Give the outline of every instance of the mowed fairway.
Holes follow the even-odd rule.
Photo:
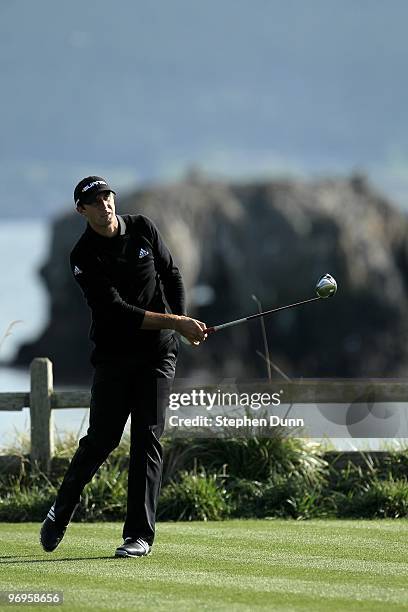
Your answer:
[[[240,521],[211,523],[162,523],[158,525],[156,542],[152,555],[141,559],[114,559],[113,552],[122,539],[120,523],[72,524],[56,553],[43,553],[38,543],[39,525],[30,523],[20,524],[1,524],[0,529],[1,590],[46,591],[64,591],[63,606],[24,606],[25,609],[59,609],[64,611],[103,610],[262,610],[315,611],[356,610],[379,611],[408,610],[408,522],[403,520],[387,521],[317,521],[301,522],[277,520]],[[6,609],[24,609],[13,605]]]

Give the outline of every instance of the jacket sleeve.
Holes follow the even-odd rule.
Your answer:
[[[148,225],[153,247],[155,266],[161,280],[165,297],[168,304],[173,314],[182,315],[186,315],[186,302],[184,285],[181,274],[178,267],[174,263],[172,256],[157,228],[151,220],[145,217],[145,220]]]
[[[122,321],[126,320],[136,328],[140,328],[143,322],[145,310],[128,303],[123,300],[115,286],[104,272],[103,268],[96,255],[92,253],[81,254],[72,252],[70,258],[71,269],[75,279],[82,290],[95,319],[107,318],[112,319],[119,316]]]

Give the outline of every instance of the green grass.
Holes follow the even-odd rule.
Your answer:
[[[0,589],[5,590],[63,590],[65,605],[55,608],[65,612],[91,610],[164,610],[168,611],[218,610],[239,611],[246,610],[325,611],[379,611],[408,610],[408,520],[351,521],[317,520],[302,522],[279,520],[236,520],[227,522],[159,523],[153,555],[140,559],[115,559],[112,555],[121,538],[121,523],[71,524],[59,549],[51,554],[44,553],[38,543],[38,523],[0,524]],[[49,606],[11,606],[6,609],[54,609]]]

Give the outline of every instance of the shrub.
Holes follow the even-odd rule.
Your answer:
[[[391,477],[397,479],[404,479],[408,478],[408,449],[403,451],[390,451],[385,455],[383,464],[381,467],[381,475],[384,477]]]
[[[288,438],[278,432],[274,437],[258,438],[164,439],[164,465],[163,488],[158,510],[158,518],[165,520],[218,520],[229,517],[245,518],[260,517],[288,517],[299,519],[328,516],[354,518],[408,517],[408,451],[390,452],[385,455],[362,454],[359,466],[351,462],[338,470],[340,455],[336,456],[330,467],[323,457],[320,445],[301,439]],[[78,446],[75,436],[67,436],[58,442],[57,462],[64,463],[60,470],[48,477],[30,465],[24,456],[24,469],[19,477],[3,476],[0,481],[0,521],[42,521],[54,499],[68,460]],[[126,512],[129,438],[124,436],[120,445],[111,455],[85,489],[74,520],[123,520]]]
[[[242,479],[236,479],[231,481],[228,486],[231,498],[231,516],[248,518],[255,517],[259,518],[272,517],[287,517],[302,519],[325,516],[334,512],[327,498],[323,496],[321,484],[311,487],[301,474],[294,474],[288,476],[276,475],[265,482],[253,481]]]
[[[122,462],[120,457],[110,457],[101,467],[96,475],[92,480],[85,488],[81,498],[81,502],[78,508],[75,516],[76,520],[97,521],[122,520],[125,518],[127,502],[127,471],[122,469]]]
[[[158,510],[158,518],[162,520],[219,520],[225,518],[228,514],[227,493],[220,478],[215,474],[208,475],[203,469],[198,473],[185,471],[181,473],[178,481],[172,481],[163,488]]]
[[[320,485],[327,474],[328,463],[322,457],[321,449],[318,444],[295,438],[290,438],[279,434],[273,437],[187,439],[173,440],[165,446],[165,474],[167,478],[178,470],[192,470],[196,465],[203,466],[209,471],[226,474],[231,478],[237,478],[255,481],[265,481],[276,475],[286,475],[294,473],[301,475],[311,486]]]
[[[302,475],[294,473],[288,477],[279,475],[269,482],[264,494],[264,516],[289,517],[297,519],[308,519],[318,517],[327,516],[329,512],[328,500],[322,495],[322,483],[316,483],[312,488]]]
[[[339,469],[336,464],[336,460],[331,463],[329,467],[329,477],[328,490],[333,491],[347,495],[360,490],[369,484],[373,478],[378,477],[378,463],[368,454],[360,453],[361,464],[355,464],[349,460],[344,468]]]
[[[358,491],[351,491],[347,494],[338,493],[334,495],[337,505],[339,517],[350,518],[399,518],[408,516],[408,482],[406,478],[394,480],[391,476],[385,480],[374,478]]]
[[[61,479],[51,482],[45,474],[36,469],[18,478],[5,479],[0,482],[0,520],[16,522],[23,521],[43,521],[56,496]],[[81,497],[81,501],[74,517],[75,521],[85,520],[89,521],[120,520],[124,518],[126,510],[127,488],[127,471],[122,469],[122,457],[110,457],[101,467],[97,474],[85,488]]]
[[[43,474],[36,472],[28,477],[26,484],[22,485],[19,478],[12,479],[8,484],[7,490],[2,490],[0,497],[0,520],[11,522],[38,521],[42,521],[47,513],[55,498],[56,492],[55,488]]]
[[[239,518],[252,518],[265,516],[264,505],[265,483],[258,481],[254,481],[242,478],[228,480],[227,485],[230,496],[230,513],[232,517]]]

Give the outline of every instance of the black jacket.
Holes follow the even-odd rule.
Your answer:
[[[130,359],[144,363],[155,361],[175,336],[170,330],[144,330],[140,329],[146,310],[165,314],[165,299],[172,313],[181,315],[185,313],[185,293],[182,279],[169,251],[152,221],[143,215],[118,215],[119,232],[112,238],[104,237],[94,231],[89,225],[71,252],[70,261],[73,274],[84,294],[92,313],[90,336],[95,345],[91,360],[94,365],[105,362]]]

